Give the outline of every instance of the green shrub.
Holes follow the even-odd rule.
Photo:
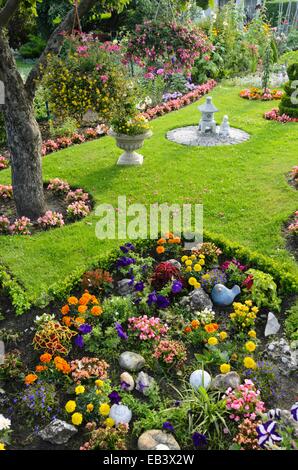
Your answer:
[[[279,64],[287,64],[288,66],[294,63],[298,63],[298,50],[294,51],[287,52],[281,55],[278,61]],[[298,44],[298,39],[297,42]]]
[[[298,63],[293,63],[288,67],[287,71],[290,81],[284,85],[285,94],[281,100],[279,107],[280,114],[285,114],[293,118],[298,118],[298,104],[294,104],[292,97],[296,88],[294,84],[298,78]]]
[[[290,80],[291,81],[298,80],[298,63],[296,62],[297,63],[292,63],[288,68],[287,70],[288,76]]]
[[[280,309],[281,299],[278,298],[277,293],[277,286],[273,279],[271,275],[259,270],[253,269],[249,269],[246,273],[253,276],[253,283],[252,288],[248,290],[249,294],[249,297],[253,302],[256,305],[260,308],[263,307],[267,307],[271,309],[279,311]]]
[[[29,36],[29,41],[22,46],[20,47],[19,51],[23,58],[30,59],[39,58],[42,53],[45,47],[46,43],[46,41],[39,36],[38,36],[31,34]]]
[[[287,336],[290,340],[294,340],[297,341],[298,339],[298,302],[290,308],[286,313],[288,314],[287,318],[285,322],[285,331]]]

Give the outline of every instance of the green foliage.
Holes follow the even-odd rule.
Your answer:
[[[298,98],[295,96],[296,86],[296,82],[298,79],[298,63],[296,62],[290,65],[287,70],[288,75],[290,80],[284,87],[285,93],[280,102],[279,107],[280,114],[285,114],[293,118],[298,118],[298,104],[295,103],[293,98]]]
[[[140,93],[142,97],[143,101],[148,95],[152,101],[151,106],[155,106],[161,103],[166,84],[164,78],[161,76],[157,76],[154,80],[150,80],[142,78],[138,79],[138,83],[140,87]]]
[[[23,45],[19,48],[19,51],[23,58],[28,59],[32,59],[40,57],[45,47],[46,43],[44,39],[37,35],[30,34],[29,37],[29,41]]]
[[[266,15],[268,19],[272,26],[276,26],[278,24],[280,4],[282,5],[282,17],[284,18],[289,7],[290,7],[290,21],[293,20],[296,10],[296,8],[297,0],[293,0],[295,1],[266,1]]]
[[[21,353],[17,350],[6,353],[5,355],[3,364],[0,364],[0,381],[21,380],[24,378],[24,365],[21,359]]]
[[[287,71],[290,81],[293,81],[298,80],[298,62],[294,63],[293,63],[288,67]]]
[[[287,317],[285,321],[285,330],[287,337],[291,340],[297,341],[298,339],[298,303],[297,303],[291,307],[286,313],[287,313]]]
[[[31,301],[16,280],[13,279],[3,266],[0,265],[0,285],[6,294],[11,298],[12,304],[15,309],[17,315],[21,315],[26,312],[31,308]]]
[[[34,108],[35,116],[38,121],[42,121],[47,119],[48,117],[46,107],[46,102],[48,98],[47,95],[47,91],[44,87],[40,85],[37,90],[34,100]]]
[[[21,333],[11,329],[2,328],[0,331],[0,341],[2,341],[6,343],[17,343],[21,338]]]
[[[112,296],[111,298],[105,299],[102,305],[103,310],[102,319],[104,323],[110,325],[115,323],[115,321],[122,323],[126,322],[128,318],[137,315],[137,310],[130,296],[126,296],[121,297],[116,296]]]
[[[65,120],[61,121],[50,121],[50,134],[52,138],[63,137],[69,137],[75,133],[77,131],[78,127],[77,121],[74,118],[70,117],[66,117]]]
[[[298,63],[298,50],[296,51],[290,51],[283,54],[279,57],[278,63],[281,64],[291,65],[294,63]]]
[[[277,286],[272,276],[259,270],[255,269],[250,269],[245,273],[253,275],[253,283],[252,288],[247,291],[248,296],[252,300],[254,304],[260,308],[263,307],[267,307],[271,309],[279,311],[280,309],[281,299],[277,295]]]

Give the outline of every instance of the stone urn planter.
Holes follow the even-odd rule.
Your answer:
[[[134,135],[119,134],[115,133],[111,128],[107,134],[115,138],[117,146],[124,151],[118,160],[117,165],[143,165],[143,156],[135,152],[135,151],[143,146],[145,139],[152,137],[152,131],[150,130],[142,134]]]

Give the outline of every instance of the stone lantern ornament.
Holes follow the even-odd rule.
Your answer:
[[[220,125],[217,125],[213,115],[219,111],[213,103],[211,96],[208,96],[205,103],[197,108],[202,114],[199,125],[195,125],[177,128],[168,132],[167,135],[168,140],[181,144],[189,146],[208,147],[215,146],[240,144],[250,139],[249,134],[238,128],[230,127],[228,115],[225,115]]]
[[[219,110],[214,106],[212,101],[212,97],[207,97],[207,98],[206,102],[202,105],[198,107],[198,110],[202,113],[202,117],[200,122],[199,125],[199,130],[202,134],[206,133],[210,133],[216,134],[217,126],[214,117],[214,113],[218,112]]]

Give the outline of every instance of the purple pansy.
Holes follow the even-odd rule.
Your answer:
[[[121,381],[120,386],[122,390],[128,390],[130,386],[127,382],[123,381]]]
[[[183,286],[182,282],[178,280],[174,280],[172,284],[172,286],[171,290],[173,294],[177,294],[177,293],[181,292],[181,291],[183,287]]]
[[[108,396],[110,400],[112,405],[114,404],[118,405],[120,403],[121,399],[121,398],[117,391],[116,392],[115,390],[111,392]]]
[[[264,447],[266,443],[267,444],[273,444],[277,442],[280,442],[282,439],[277,432],[275,432],[277,424],[275,421],[270,420],[265,423],[258,426],[257,427],[258,439],[258,443],[260,447]]]
[[[144,284],[141,280],[140,282],[137,282],[134,287],[134,289],[138,292],[142,292],[144,289]]]
[[[129,339],[127,334],[123,329],[122,325],[118,322],[115,323],[115,328],[117,332],[119,338],[125,340]]]
[[[192,436],[193,443],[195,447],[203,447],[207,446],[207,439],[205,435],[198,432],[194,432]]]
[[[75,345],[80,348],[83,348],[84,346],[84,340],[82,335],[77,335],[75,339]]]
[[[156,302],[158,307],[162,309],[169,307],[170,303],[169,299],[166,297],[162,295],[158,295],[157,297],[157,301]]]
[[[148,295],[147,302],[147,303],[150,307],[152,304],[157,302],[157,295],[155,291],[154,291]]]
[[[163,430],[169,431],[170,432],[174,432],[174,428],[172,424],[169,422],[164,422],[162,426]]]
[[[297,421],[298,421],[298,402],[296,402],[291,408],[291,414],[294,420]]]
[[[79,332],[83,335],[91,333],[92,329],[92,326],[88,324],[83,324],[79,326]]]
[[[124,256],[118,259],[116,264],[118,268],[125,267],[126,267],[132,264],[136,264],[134,263],[136,262],[134,258]]]
[[[135,246],[134,245],[130,243],[126,243],[125,245],[121,246],[120,245],[120,250],[124,253],[128,253],[129,251],[133,251],[135,250]]]

